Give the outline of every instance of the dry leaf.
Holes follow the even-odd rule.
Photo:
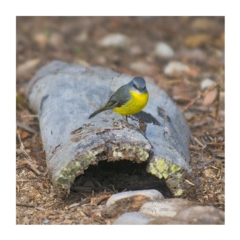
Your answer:
[[[21,138],[24,139],[28,137],[29,136],[28,132],[24,131],[22,131],[21,134]]]
[[[17,76],[19,77],[23,75],[28,73],[30,71],[35,67],[36,67],[39,62],[40,62],[40,59],[38,58],[34,59],[32,59],[27,61],[22,64],[20,64],[17,68]]]
[[[217,90],[216,88],[214,89],[207,94],[203,100],[202,104],[205,106],[208,106],[212,104],[216,98],[217,96]]]

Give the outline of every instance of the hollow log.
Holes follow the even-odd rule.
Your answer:
[[[102,105],[106,103],[110,96],[121,86],[129,82],[133,77],[107,69],[99,67],[84,67],[79,65],[66,63],[58,61],[54,61],[39,70],[29,83],[27,89],[28,102],[30,109],[38,115],[42,139],[46,155],[47,166],[57,193],[61,198],[69,195],[70,187],[76,177],[82,174],[91,165],[95,165],[104,160],[110,161],[127,160],[139,163],[148,161],[147,171],[160,179],[164,178],[169,188],[175,196],[179,196],[184,191],[181,189],[182,171],[190,171],[189,162],[189,151],[190,131],[188,125],[180,111],[168,95],[155,84],[147,82],[147,88],[149,92],[149,102],[142,112],[130,117],[126,120],[125,116],[119,115],[110,110],[101,113],[88,120],[89,115]]]

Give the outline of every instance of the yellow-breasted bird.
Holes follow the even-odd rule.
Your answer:
[[[149,95],[146,87],[146,83],[144,79],[140,77],[135,77],[127,84],[122,86],[113,94],[105,105],[94,112],[89,116],[89,119],[93,117],[99,113],[103,111],[111,109],[115,112],[119,114],[127,116],[130,115],[135,114],[141,111],[146,105],[147,104]]]

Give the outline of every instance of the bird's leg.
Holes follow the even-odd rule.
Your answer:
[[[131,119],[134,121],[137,121],[138,123],[138,119],[133,117],[134,116],[128,115],[124,116],[126,117],[126,121],[129,127],[132,127],[130,128],[134,127],[134,129],[138,130],[139,128],[140,127],[135,124],[137,123],[131,122],[133,123],[129,123],[128,119],[130,118]]]
[[[134,121],[136,121],[138,126],[134,125],[136,124],[130,124],[135,127],[137,131],[138,131],[145,136],[146,126],[146,124],[142,118],[138,118],[132,115],[128,116],[126,116],[132,119]],[[130,125],[129,122],[128,125]]]

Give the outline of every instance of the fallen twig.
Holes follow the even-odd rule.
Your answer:
[[[18,121],[16,121],[17,126],[31,133],[37,133],[39,132],[30,127],[25,125]]]
[[[33,162],[33,161],[29,155],[26,151],[24,146],[21,140],[20,133],[19,135],[18,130],[17,132],[18,137],[20,144],[20,148],[23,152],[28,158],[29,159],[25,159],[26,163],[29,165],[30,169],[34,171],[37,175],[40,175],[40,173],[38,169],[37,168],[36,164],[34,163]]]
[[[185,182],[186,182],[190,185],[195,186],[195,184],[186,179],[185,178]]]
[[[205,145],[203,145],[197,138],[193,136],[194,141],[201,147],[204,148],[207,146]]]
[[[189,109],[189,107],[190,107],[197,101],[201,98],[205,96],[211,91],[215,88],[220,84],[220,81],[218,81],[206,90],[203,92],[199,93],[197,97],[195,98],[188,104],[183,108],[182,113]]]
[[[16,203],[16,206],[31,207],[36,207],[34,205],[25,203]]]
[[[225,144],[225,142],[221,142],[215,143],[216,142],[211,142],[206,144],[209,146],[224,146]]]

